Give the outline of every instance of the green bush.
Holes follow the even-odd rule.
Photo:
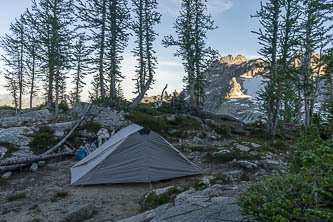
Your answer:
[[[59,108],[60,109],[66,112],[67,111],[70,109],[68,103],[65,101],[61,101],[61,104],[60,102],[58,106]]]
[[[33,152],[33,153],[38,154],[44,153],[46,151],[52,146],[54,146],[59,141],[55,138],[54,134],[54,130],[52,128],[45,126],[41,126],[43,127],[40,127],[38,132],[33,135],[33,139],[30,143],[29,146]]]
[[[150,129],[161,134],[165,135],[170,128],[171,130],[171,126],[166,122],[164,118],[157,117],[153,117],[153,116],[139,111],[135,111],[131,113],[126,115],[125,114],[125,118],[130,120],[137,124]]]
[[[97,133],[102,127],[99,123],[92,121],[88,122],[82,127],[85,129],[89,132],[97,134]]]
[[[154,193],[149,194],[147,198],[143,198],[140,202],[141,209],[140,210],[141,212],[145,212],[144,211],[156,208],[156,207],[166,203],[172,202],[175,198],[177,194],[181,193],[184,190],[182,189],[178,189],[175,187],[168,190],[168,191],[160,195],[158,195]]]
[[[240,199],[240,204],[244,209],[244,213],[252,215],[261,221],[332,221],[333,217],[333,142],[329,143],[321,140],[317,128],[313,127],[309,127],[304,136],[293,152],[290,170],[287,174],[280,176],[266,177],[252,186],[244,193]]]
[[[7,200],[11,202],[14,201],[15,201],[26,198],[26,194],[24,193],[18,193],[10,195],[7,197]]]

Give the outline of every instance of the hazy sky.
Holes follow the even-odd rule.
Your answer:
[[[219,51],[221,55],[226,55],[231,54],[235,56],[238,54],[242,54],[249,58],[257,57],[258,43],[255,35],[250,32],[258,29],[258,20],[250,18],[250,15],[255,13],[259,6],[259,0],[208,0],[208,11],[212,14],[215,24],[220,28],[208,34],[207,46],[210,46]],[[182,81],[184,74],[180,59],[174,57],[173,54],[177,48],[164,48],[161,44],[164,35],[173,34],[173,24],[177,18],[180,7],[181,0],[158,0],[159,4],[159,9],[162,14],[161,24],[155,28],[160,35],[155,44],[159,63],[156,73],[156,81],[154,87],[149,91],[148,95],[156,95],[160,93],[165,84],[169,84],[167,91],[171,92],[175,90],[180,91],[184,85]],[[31,0],[1,0],[0,15],[0,37],[9,31],[10,23],[28,8],[31,6]],[[134,82],[132,80],[135,75],[134,68],[136,61],[130,51],[134,48],[134,40],[132,37],[124,54],[123,69],[123,73],[126,77],[122,84],[126,98],[133,98]],[[91,86],[91,77],[87,77],[86,80],[87,85],[84,91],[84,96],[86,97]],[[0,77],[0,94],[5,93],[3,77]]]

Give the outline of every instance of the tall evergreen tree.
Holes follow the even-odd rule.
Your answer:
[[[216,29],[216,28],[210,15],[206,15],[207,8],[206,7],[206,0],[183,0],[181,6],[180,14],[175,23],[174,26],[176,33],[176,38],[172,36],[166,36],[162,42],[165,47],[174,46],[178,46],[176,53],[174,55],[181,58],[183,62],[184,69],[187,75],[184,79],[188,91],[190,96],[190,104],[193,109],[198,109],[200,104],[203,103],[204,94],[203,89],[205,82],[204,75],[203,75],[210,63],[216,52],[210,48],[206,48],[205,40],[207,32]]]
[[[24,61],[26,40],[25,33],[25,28],[23,20],[23,14],[20,19],[16,19],[15,23],[12,23],[10,26],[11,35],[5,35],[1,40],[1,46],[5,53],[5,54],[2,58],[5,63],[6,68],[5,69],[5,78],[7,81],[7,88],[11,91],[16,109],[21,110],[22,108],[22,99],[24,92],[25,82],[26,84],[25,77],[25,70]]]
[[[26,53],[25,64],[27,72],[28,80],[27,79],[27,84],[29,87],[29,104],[31,109],[33,105],[33,97],[37,95],[38,88],[37,84],[41,76],[40,77],[41,74],[39,70],[40,65],[39,52],[39,42],[37,37],[38,35],[35,22],[36,18],[33,14],[32,15],[28,9],[25,13],[24,22],[26,26],[26,36],[27,40],[26,45]]]
[[[77,10],[77,14],[83,23],[82,28],[89,29],[91,34],[89,39],[92,43],[91,47],[94,49],[95,55],[92,59],[92,72],[95,72],[94,81],[93,85],[98,88],[93,89],[96,90],[100,91],[93,94],[100,97],[104,100],[106,97],[105,57],[106,51],[107,25],[107,14],[108,12],[107,7],[107,3],[111,0],[94,0],[90,1],[78,0]]]
[[[74,69],[74,76],[73,80],[74,90],[72,93],[73,95],[74,103],[78,103],[80,101],[81,97],[82,89],[86,84],[84,81],[85,76],[87,76],[90,72],[90,68],[89,68],[91,49],[90,47],[87,47],[85,43],[86,39],[84,34],[80,34],[73,48],[73,57],[72,61]]]
[[[319,80],[319,76],[322,64],[322,57],[317,58],[319,59],[315,62],[317,67],[313,67],[312,64],[315,59],[313,56],[315,52],[319,50],[321,56],[323,48],[327,45],[327,36],[328,30],[325,24],[326,20],[324,6],[327,0],[302,0],[303,8],[303,17],[301,25],[303,28],[300,34],[302,52],[301,61],[301,70],[302,84],[301,86],[303,94],[305,115],[304,118],[304,125],[308,127],[311,123],[315,105],[318,101],[317,102]]]
[[[64,91],[65,87],[65,82],[67,71],[69,67],[71,43],[73,36],[73,30],[70,29],[75,20],[73,16],[73,0],[40,0],[39,5],[33,0],[33,7],[32,9],[36,16],[37,20],[38,35],[38,40],[40,43],[40,52],[42,60],[42,67],[44,74],[45,72],[44,80],[46,84],[47,94],[47,102],[51,103],[55,101],[55,116],[58,117],[58,109],[59,99],[61,92],[59,91]],[[54,97],[54,90],[55,92],[55,100]]]
[[[134,21],[132,27],[135,34],[136,40],[135,42],[137,45],[133,51],[135,57],[137,57],[138,64],[136,67],[136,71],[137,75],[136,79],[136,92],[134,93],[139,93],[131,105],[132,108],[137,106],[141,101],[146,93],[151,87],[154,82],[154,78],[157,62],[156,53],[153,48],[153,44],[156,39],[157,34],[154,29],[155,25],[160,23],[161,15],[157,10],[158,4],[156,0],[132,0],[133,7],[133,13],[135,14]]]
[[[265,75],[265,83],[264,90],[259,94],[263,101],[264,109],[267,114],[267,132],[271,135],[275,136],[281,103],[281,77],[278,71],[278,46],[280,37],[279,32],[279,21],[281,14],[282,5],[280,0],[269,0],[265,3],[261,2],[260,10],[256,13],[255,17],[259,17],[261,28],[257,31],[251,31],[258,35],[259,45],[260,43],[261,47],[258,53],[262,56],[265,63],[265,67],[267,71]]]
[[[121,73],[121,62],[123,59],[122,53],[123,53],[128,44],[129,36],[130,16],[130,12],[127,6],[128,3],[127,0],[110,0],[107,5],[107,19],[106,17],[107,25],[106,50],[106,71],[108,72],[109,92],[109,98],[116,98],[118,93],[117,92],[117,84],[121,82],[124,77]]]

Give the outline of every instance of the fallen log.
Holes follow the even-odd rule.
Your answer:
[[[57,155],[63,156],[64,153],[55,154],[51,155],[50,154],[54,152],[64,144],[71,135],[76,129],[76,128],[80,126],[81,123],[85,120],[86,116],[86,115],[91,108],[93,104],[89,104],[91,105],[89,106],[81,117],[70,131],[61,141],[51,148],[42,154],[35,157],[19,158],[12,160],[6,160],[0,161],[0,166],[16,165],[28,163],[27,164],[34,162],[41,160],[45,160],[50,159],[49,157],[53,158],[52,156],[58,157]],[[73,155],[73,152],[65,152],[68,153],[72,153]],[[33,161],[31,162],[31,159],[35,161]]]
[[[34,157],[30,157],[17,159],[3,161],[0,166],[0,173],[8,171],[11,171],[26,167],[27,166],[31,164],[39,161],[43,161],[52,159],[60,157],[69,156],[74,155],[74,152],[61,152],[63,153],[58,153],[47,155],[42,155]]]

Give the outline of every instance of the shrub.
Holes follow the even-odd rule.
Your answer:
[[[60,192],[56,192],[51,198],[51,201],[54,202],[55,202],[59,199],[62,199],[68,196],[68,192],[62,191],[58,191]]]
[[[70,109],[68,103],[65,101],[61,101],[61,103],[59,103],[58,108],[66,112],[67,111]]]
[[[257,183],[250,187],[248,191],[244,193],[240,199],[240,204],[244,209],[244,213],[252,215],[261,221],[331,221],[333,217],[333,143],[329,143],[321,140],[317,129],[313,127],[309,127],[304,136],[295,149],[292,155],[291,167],[288,174],[280,176],[266,177]]]
[[[141,207],[140,211],[143,212],[147,210],[153,209],[160,205],[174,201],[175,197],[184,190],[182,189],[178,189],[175,187],[168,190],[168,191],[160,195],[158,195],[154,193],[149,194],[147,198],[143,198],[140,203],[140,207]]]
[[[125,118],[130,120],[137,124],[150,129],[159,133],[165,135],[168,130],[171,129],[170,125],[166,122],[164,118],[154,117],[148,114],[139,111],[135,111],[131,113],[126,115],[125,114]]]
[[[24,193],[18,193],[10,195],[7,197],[7,200],[11,202],[12,201],[14,201],[26,198],[26,194]]]
[[[89,132],[97,134],[97,133],[102,127],[99,123],[92,121],[90,121],[86,123],[83,127],[85,129]]]
[[[46,151],[47,151],[48,148],[56,144],[59,141],[55,138],[54,134],[54,130],[52,128],[45,126],[41,126],[43,127],[39,127],[39,131],[38,132],[34,134],[33,139],[30,143],[29,145],[32,151],[36,154],[40,154]]]

